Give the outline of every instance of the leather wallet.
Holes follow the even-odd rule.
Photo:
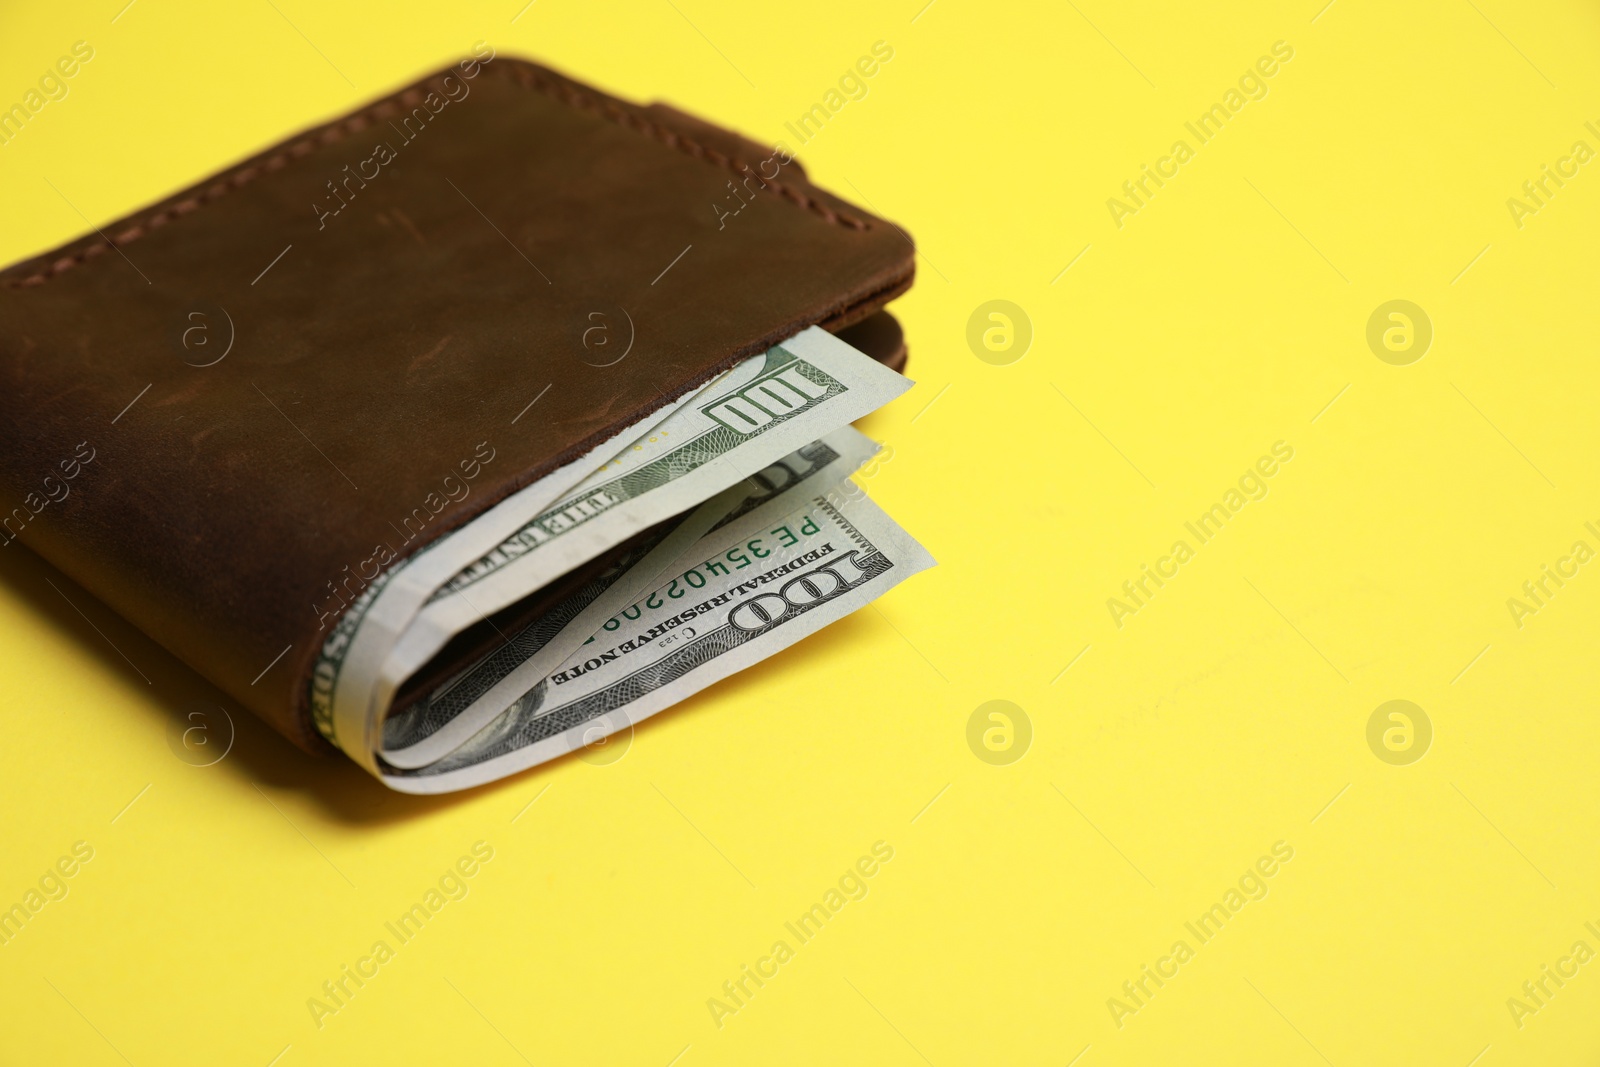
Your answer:
[[[0,271],[0,545],[21,541],[306,750],[329,749],[309,718],[308,690],[332,580],[364,564],[424,504],[423,543],[444,534],[734,364],[816,324],[898,369],[906,355],[898,324],[880,309],[912,284],[914,247],[901,229],[814,186],[794,159],[662,104],[631,105],[532,63],[480,52],[340,119],[307,131],[83,238]]]

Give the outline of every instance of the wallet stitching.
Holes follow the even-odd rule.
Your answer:
[[[419,105],[425,95],[421,86],[432,86],[446,75],[436,75],[305,136],[258,162],[248,162],[200,192],[138,218],[113,238],[101,232],[102,242],[91,243],[78,252],[59,257],[42,268],[20,278],[5,277],[0,286],[11,289],[39,286],[84,262],[131,243],[172,220],[191,213],[265,174],[283,169],[293,159],[308,155],[319,146],[332,145],[405,107]],[[575,109],[592,114],[655,139],[669,147],[743,177],[754,176],[781,197],[819,216],[827,223],[861,231],[872,227],[868,222],[832,210],[826,204],[782,182],[755,174],[748,164],[638,115],[613,99],[584,91],[571,83],[548,76],[533,65],[507,59],[517,85],[536,90]]]

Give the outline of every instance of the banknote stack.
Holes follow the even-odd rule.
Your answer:
[[[848,479],[879,447],[849,424],[909,389],[911,382],[815,326],[713,379],[391,568],[343,613],[322,646],[310,691],[313,716],[323,734],[394,789],[414,793],[444,793],[488,782],[597,743],[854,612],[934,560]]]

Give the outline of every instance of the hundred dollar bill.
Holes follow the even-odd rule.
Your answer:
[[[455,634],[638,533],[690,508],[818,435],[867,413],[909,387],[909,381],[814,327],[725,374],[692,396],[637,424],[624,434],[418,553],[367,586],[325,640],[314,670],[311,697],[314,718],[325,734],[362,766],[379,775],[383,720],[400,685],[424,666]],[[576,496],[584,475],[605,480],[584,487],[605,492]],[[687,432],[697,447],[682,449],[680,431]],[[454,615],[429,614],[442,604]]]
[[[420,768],[450,754],[557,667],[610,618],[646,594],[661,574],[684,557],[715,528],[723,538],[750,534],[803,501],[844,481],[879,449],[877,444],[851,427],[844,427],[783,457],[704,504],[672,528],[637,546],[549,613],[507,637],[504,643],[383,724],[383,761],[403,769]]]
[[[458,632],[649,527],[698,504],[803,445],[878,408],[911,386],[907,379],[814,326],[738,366],[557,501],[466,566],[434,593],[394,650],[385,672],[409,676]]]
[[[492,781],[576,749],[633,724],[778,651],[859,608],[934,562],[925,550],[862,493],[838,503],[821,494],[777,523],[763,537],[731,543],[715,532],[702,541],[695,563],[628,609],[606,622],[581,649],[459,749],[428,767],[408,770],[389,768],[381,777],[395,790],[414,793],[441,793]]]

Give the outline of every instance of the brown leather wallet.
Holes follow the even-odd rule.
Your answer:
[[[815,323],[897,367],[906,354],[898,325],[880,309],[912,284],[913,245],[900,229],[812,185],[797,161],[660,104],[638,107],[530,63],[484,51],[334,122],[310,130],[103,229],[0,272],[0,547],[20,540],[305,749],[328,748],[309,719],[307,693],[329,588],[398,537],[397,523],[423,508],[431,541],[728,367]]]

